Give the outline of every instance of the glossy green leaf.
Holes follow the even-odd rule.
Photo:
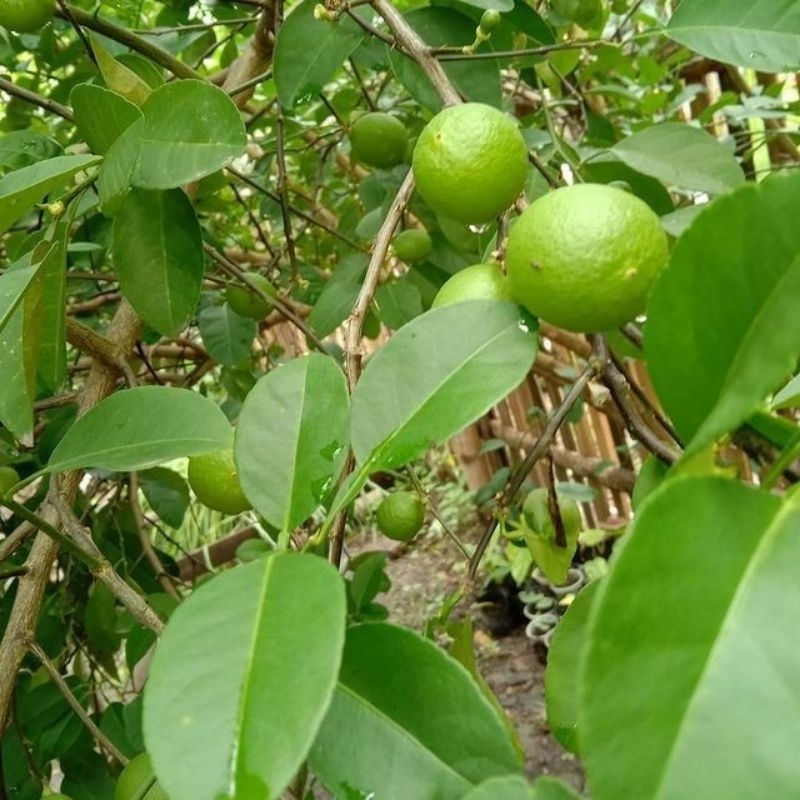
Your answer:
[[[800,507],[797,502],[719,478],[679,478],[666,484],[644,504],[623,549],[617,553],[592,613],[584,664],[581,709],[581,749],[595,800],[718,798],[746,800],[756,797],[792,797],[800,783],[800,764],[796,755],[795,733],[800,727],[800,689],[794,677],[800,672],[800,652],[795,644],[796,622],[800,613],[800,590],[794,566],[800,558]]]
[[[360,290],[360,284],[354,281],[342,281],[331,279],[325,286],[313,308],[308,318],[308,323],[319,337],[325,337],[332,333],[347,317],[354,306]]]
[[[622,161],[640,172],[658,179],[670,186],[707,192],[711,194],[722,194],[735,188],[744,182],[745,177],[732,151],[702,129],[679,123],[661,123],[628,136],[610,149]]]
[[[517,306],[493,301],[469,301],[435,309],[420,316],[400,329],[368,362],[354,392],[352,402],[352,443],[357,460],[376,469],[396,468],[423,454],[430,445],[444,441],[478,418],[519,384],[528,373],[537,352],[537,336],[522,326]]]
[[[792,0],[683,0],[674,13],[665,31],[670,37],[704,56],[762,72],[789,72],[800,68],[800,4]]]
[[[150,87],[138,74],[126,66],[105,49],[97,36],[90,34],[91,44],[98,68],[108,88],[137,106],[141,106],[147,99],[151,92]]]
[[[164,85],[153,92],[141,108],[144,117],[138,158],[132,181],[134,186],[149,189],[172,189],[200,179],[217,171],[230,161],[243,153],[246,142],[244,125],[237,107],[225,92],[205,81],[187,79]]]
[[[100,204],[104,214],[111,217],[116,213],[123,199],[130,189],[131,182],[139,155],[141,132],[144,126],[144,118],[142,117],[131,124],[114,142],[110,147],[101,165],[98,178],[98,189],[100,197]]]
[[[62,222],[53,233],[53,242],[40,264],[36,279],[40,286],[41,296],[39,310],[38,332],[36,362],[37,375],[44,387],[53,392],[61,387],[67,375],[66,354],[66,341],[67,251],[70,228],[68,222]]]
[[[395,331],[422,313],[422,299],[419,289],[408,280],[402,280],[381,286],[376,293],[376,301],[379,317],[383,323]]]
[[[540,777],[533,783],[531,800],[580,800],[580,795],[570,787],[559,779],[552,777]]]
[[[207,398],[192,390],[153,386],[142,386],[114,393],[76,421],[61,440],[53,452],[47,466],[49,473],[84,467],[91,467],[122,471],[144,469],[176,458],[209,452],[230,447],[232,434],[229,422],[218,406]]]
[[[346,605],[343,581],[333,566],[315,556],[284,553],[234,568],[201,587],[175,611],[156,649],[145,691],[143,734],[158,778],[171,800],[218,800],[222,798],[278,799],[304,760],[326,712],[335,688],[344,639]]]
[[[463,796],[463,800],[533,800],[533,791],[530,785],[521,775],[508,775],[488,779]]]
[[[125,196],[114,220],[112,252],[121,289],[133,307],[150,326],[164,335],[174,335],[185,325],[194,312],[199,299],[204,271],[204,258],[201,229],[190,200],[182,190],[159,191],[132,190]]]
[[[314,19],[314,10],[317,0],[303,0],[292,9],[280,27],[275,45],[274,66],[274,78],[280,102],[287,108],[293,108],[296,104],[316,95],[341,67],[344,62],[355,50],[364,38],[364,31],[345,14],[334,22]]]
[[[83,83],[75,87],[70,94],[70,101],[75,114],[75,121],[81,136],[89,145],[93,152],[99,154],[106,154],[112,145],[127,128],[142,117],[141,111],[133,104],[119,94],[94,84]]]
[[[780,391],[775,394],[770,405],[774,409],[791,407],[795,407],[800,404],[800,375],[795,375]]]
[[[0,233],[5,232],[47,195],[62,187],[73,178],[75,174],[98,163],[100,159],[92,155],[70,155],[51,158],[11,172],[0,178]]]
[[[336,792],[345,786],[381,797],[394,797],[400,786],[404,797],[435,797],[439,800],[462,797],[472,786],[492,776],[521,771],[521,764],[502,722],[465,669],[432,642],[408,630],[383,623],[369,623],[352,628],[348,631],[338,688],[309,758],[310,766],[328,788]]]
[[[205,347],[210,356],[220,364],[233,367],[249,361],[254,340],[257,333],[257,325],[254,320],[241,317],[230,310],[226,302],[222,305],[209,305],[200,311],[197,321],[199,331]]]
[[[699,216],[678,242],[669,265],[654,289],[648,307],[645,348],[653,381],[659,397],[687,445],[687,453],[693,453],[743,422],[791,373],[800,355],[800,228],[796,223],[795,209],[800,207],[800,174],[749,185],[718,199]]]
[[[454,9],[438,7],[427,7],[410,11],[404,15],[407,21],[430,47],[471,45],[475,38],[475,21]],[[500,74],[496,61],[490,59],[476,59],[472,60],[442,62],[445,72],[459,91],[468,101],[481,102],[498,107],[501,103]],[[433,111],[442,109],[443,102],[424,72],[413,60],[389,47],[388,52],[390,65],[398,80],[418,102]]]
[[[32,165],[37,162],[60,155],[63,151],[61,145],[49,136],[34,130],[26,129],[9,132],[0,137],[0,167],[4,170],[15,170]]]
[[[247,395],[240,414],[235,440],[235,456],[240,481],[245,494],[258,512],[271,524],[282,531],[290,531],[309,517],[324,501],[343,465],[348,443],[349,399],[344,374],[332,358],[317,353],[292,361],[267,373]]]
[[[35,278],[40,265],[36,264],[30,265],[30,254],[13,267],[4,272],[0,277],[0,331],[4,328],[24,298],[25,292]]]
[[[182,525],[190,503],[190,495],[187,481],[174,471],[160,466],[140,472],[138,476],[140,488],[153,511],[163,522],[174,528],[178,528]]]
[[[574,753],[578,752],[579,675],[583,657],[589,614],[600,583],[594,582],[579,592],[554,630],[549,650],[545,678],[545,691],[548,724],[551,732],[564,747]]]

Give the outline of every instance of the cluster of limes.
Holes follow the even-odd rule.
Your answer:
[[[33,33],[39,31],[55,14],[55,0],[0,0],[0,26],[12,31],[23,33]]]

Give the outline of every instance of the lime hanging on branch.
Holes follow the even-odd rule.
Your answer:
[[[486,300],[513,301],[513,295],[511,285],[496,263],[486,263],[469,266],[456,273],[443,284],[433,301],[432,307],[438,307],[468,300]]]
[[[188,481],[198,500],[209,508],[231,515],[240,513],[250,509],[251,505],[242,491],[232,450],[221,450],[191,457],[188,468]]]
[[[408,143],[408,134],[404,124],[396,117],[386,112],[371,112],[358,117],[351,125],[349,135],[352,155],[359,161],[369,166],[387,169],[402,163],[406,155]]]
[[[568,330],[589,333],[616,329],[644,311],[650,290],[668,261],[668,241],[658,217],[643,200],[618,188],[597,184],[580,184],[554,190],[532,203],[511,228],[506,249],[508,275],[517,301],[547,322]]]
[[[392,241],[392,248],[395,256],[406,263],[416,263],[424,260],[430,254],[432,247],[432,243],[430,237],[426,231],[422,229],[409,229],[398,233]]]
[[[120,774],[115,789],[114,800],[168,800],[167,796],[156,779],[150,757],[147,753],[140,753],[129,762]]]
[[[512,117],[491,106],[480,103],[465,103],[446,108],[435,116],[420,134],[413,154],[412,165],[418,191],[428,206],[437,213],[467,224],[480,224],[490,222],[511,206],[522,190],[528,173],[527,147],[517,124]]]
[[[0,467],[0,498],[9,493],[11,489],[19,483],[21,479],[19,474],[12,466],[4,465]]]
[[[0,0],[0,26],[19,33],[34,33],[38,31],[53,18],[55,11],[55,0]]]
[[[425,513],[425,504],[416,493],[405,491],[396,491],[385,497],[379,506],[376,515],[377,526],[386,537],[397,541],[408,542],[418,533],[424,523]]]
[[[255,292],[248,285],[230,284],[225,291],[225,297],[231,309],[240,316],[257,320],[261,320],[265,318],[271,309],[271,305],[266,299]],[[266,277],[256,272],[246,272],[244,277],[266,295],[272,297],[276,296],[276,289]]]

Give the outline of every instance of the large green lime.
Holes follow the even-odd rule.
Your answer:
[[[0,0],[0,25],[10,30],[23,33],[34,33],[43,27],[53,16],[55,12],[55,0]]]
[[[494,107],[479,103],[467,103],[446,108],[434,117],[419,136],[413,155],[412,164],[418,190],[428,206],[436,212],[467,224],[485,223],[491,221],[512,205],[522,189],[528,172],[527,147],[514,119]]]
[[[390,539],[406,542],[412,539],[416,535],[423,525],[425,516],[425,504],[416,493],[404,491],[396,491],[385,497],[379,506],[376,515],[377,524],[382,533]]]
[[[511,228],[506,249],[508,275],[517,300],[537,316],[559,327],[580,332],[599,332],[617,328],[644,311],[649,291],[668,260],[667,238],[655,213],[639,198],[618,188],[596,184],[581,184],[554,190],[532,203]]]
[[[448,279],[440,289],[433,301],[432,307],[437,307],[467,300],[489,299],[504,301],[513,301],[513,294],[511,286],[498,265],[491,263],[471,265],[461,270]]]
[[[240,316],[258,320],[264,319],[271,309],[271,304],[262,297],[251,290],[248,286],[236,284],[230,284],[225,291],[225,297],[231,309]],[[250,282],[268,296],[276,296],[276,289],[266,277],[256,272],[248,272],[244,275]]]
[[[390,168],[399,164],[404,160],[408,143],[408,135],[405,127],[399,119],[385,112],[372,112],[360,116],[351,126],[349,132],[352,153],[358,161],[373,167]]]
[[[221,450],[189,458],[188,473],[188,481],[199,501],[210,508],[228,514],[237,514],[250,509],[251,505],[242,491],[232,450]]]

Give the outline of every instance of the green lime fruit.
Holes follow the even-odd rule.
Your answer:
[[[496,28],[501,23],[501,14],[499,10],[495,9],[486,9],[482,15],[480,20],[479,27],[480,31],[484,34],[488,34]]]
[[[6,466],[0,466],[0,497],[3,496],[19,483],[21,479],[19,474],[13,467],[5,465]]]
[[[483,299],[513,302],[513,294],[511,286],[498,265],[493,263],[486,263],[469,266],[456,273],[443,284],[433,301],[432,308],[438,307],[468,300],[478,300]]]
[[[351,126],[349,132],[352,153],[357,160],[369,166],[380,168],[391,168],[403,162],[408,144],[408,134],[404,125],[396,116],[383,112],[370,112],[359,117]]]
[[[251,504],[242,492],[232,450],[221,450],[189,458],[188,481],[198,500],[209,508],[228,514],[238,514],[251,508]]]
[[[392,246],[395,256],[406,263],[416,263],[424,260],[432,250],[432,241],[426,230],[420,229],[409,229],[401,232],[395,236],[392,242]]]
[[[55,11],[55,0],[0,0],[0,25],[12,31],[23,33],[34,33],[41,29],[45,24],[53,18]]]
[[[602,20],[603,10],[602,0],[553,0],[552,5],[553,10],[560,16],[567,20],[575,23],[584,28],[591,28],[600,24]]]
[[[228,286],[225,292],[225,298],[232,310],[240,316],[257,320],[265,319],[272,307],[269,302],[246,286],[237,284]],[[245,277],[265,294],[272,297],[276,296],[276,289],[266,277],[256,272],[246,272]]]
[[[564,530],[565,546],[556,542],[556,529],[551,516],[548,503],[548,489],[539,487],[529,493],[523,504],[523,523],[520,527],[529,550],[534,561],[547,579],[560,586],[567,580],[571,563],[577,548],[579,534],[582,526],[582,521],[579,506],[574,500],[557,493],[559,511]]]
[[[511,206],[522,190],[528,173],[527,147],[515,120],[494,107],[479,103],[465,103],[446,108],[434,117],[420,134],[412,157],[412,167],[419,192],[428,206],[438,214],[450,217],[465,224],[488,223]]]
[[[668,241],[657,215],[638,197],[616,188],[598,184],[580,184],[555,190],[534,201],[511,228],[506,249],[508,276],[517,300],[537,316],[558,327],[577,332],[599,332],[617,328],[644,311],[650,289],[668,261]]]
[[[147,753],[140,753],[129,762],[120,774],[115,789],[114,800],[169,800],[168,796],[157,782],[150,757]]]
[[[396,491],[384,498],[377,510],[376,517],[378,527],[385,536],[396,541],[408,542],[418,533],[424,523],[425,513],[425,504],[415,493],[404,491]]]

